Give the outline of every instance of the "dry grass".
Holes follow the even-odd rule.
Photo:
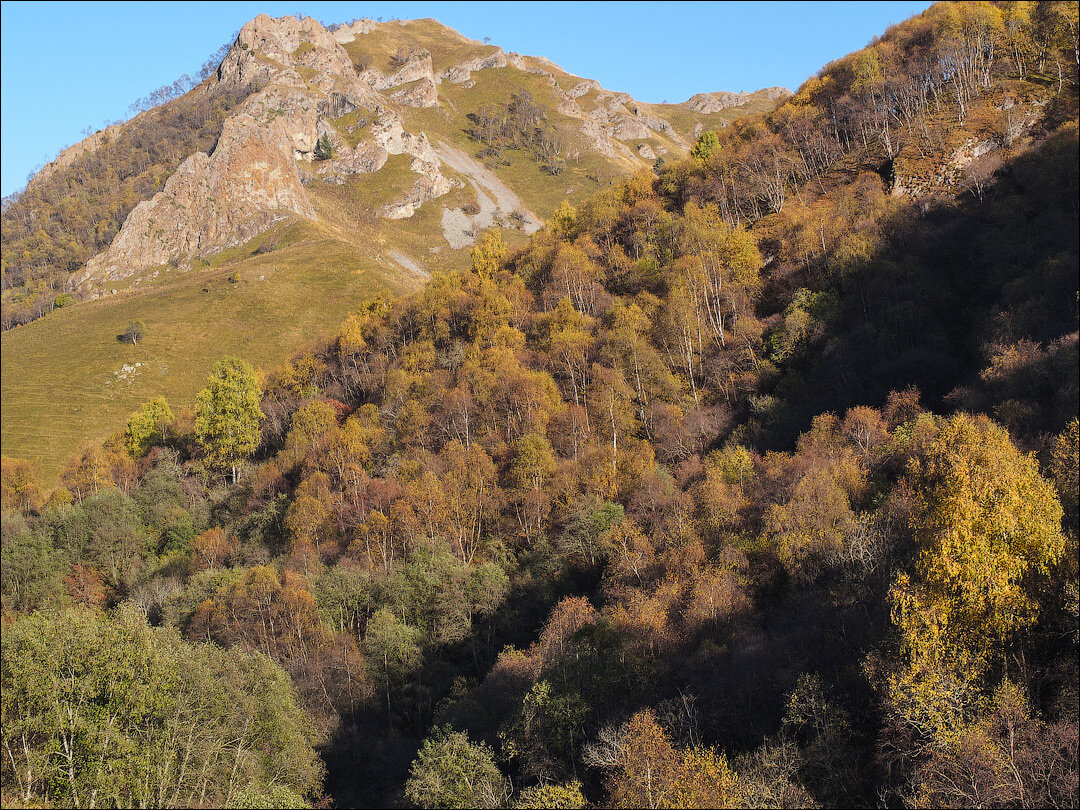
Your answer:
[[[460,208],[477,199],[468,181],[438,200],[428,202],[409,220],[389,221],[379,216],[386,205],[402,198],[416,183],[408,155],[392,156],[379,173],[353,176],[339,186],[316,181],[306,187],[319,215],[318,222],[291,220],[245,244],[192,263],[192,270],[161,265],[107,286],[117,294],[58,310],[43,319],[2,335],[2,452],[36,461],[50,481],[83,438],[101,439],[122,428],[129,414],[150,397],[164,395],[175,410],[190,406],[213,364],[224,355],[237,355],[267,369],[293,353],[333,335],[348,312],[374,294],[398,294],[423,282],[389,258],[400,251],[429,272],[462,268],[469,262],[469,249],[451,250],[441,234],[443,208]],[[475,156],[478,150],[468,116],[487,104],[507,104],[511,95],[527,88],[565,138],[565,170],[556,178],[542,170],[528,151],[509,150],[486,165],[537,214],[546,219],[563,199],[581,200],[644,164],[622,157],[611,160],[588,149],[578,121],[557,112],[557,94],[548,76],[503,68],[474,72],[472,88],[443,81],[439,86],[440,107],[425,109],[397,107],[409,132],[427,132],[432,142],[445,141]],[[472,58],[493,53],[494,47],[465,39],[433,20],[389,23],[345,46],[352,57],[386,71],[398,49],[429,50],[436,73]],[[641,105],[668,118],[685,135],[699,119],[708,127],[713,119],[673,105]],[[361,110],[334,121],[352,146],[366,135],[371,112]],[[135,319],[147,324],[147,335],[136,348],[115,339]],[[670,159],[683,150],[674,140],[658,134],[646,141],[655,149],[666,145]],[[566,90],[581,80],[559,71],[555,80]],[[507,230],[503,236],[512,245],[525,243],[521,230]],[[718,113],[715,121],[733,119],[747,110]]]
[[[128,415],[150,397],[164,395],[175,409],[190,406],[213,364],[224,355],[242,356],[258,367],[271,368],[299,349],[333,335],[343,318],[362,301],[379,293],[395,295],[416,284],[396,267],[347,242],[327,235],[318,227],[305,223],[301,240],[270,253],[252,255],[251,244],[233,250],[246,252],[247,256],[214,262],[214,267],[174,274],[172,278],[94,301],[72,306],[2,335],[2,453],[36,461],[50,481],[83,438],[101,439],[122,428]],[[134,320],[144,321],[148,331],[137,347],[118,342],[115,336]],[[143,364],[125,376],[122,367]],[[228,282],[233,273],[239,274],[239,283]]]

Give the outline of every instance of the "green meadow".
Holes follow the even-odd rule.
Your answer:
[[[47,479],[54,480],[63,464],[83,439],[102,439],[122,428],[129,414],[150,397],[164,395],[174,410],[191,407],[213,364],[226,354],[245,358],[257,367],[271,368],[295,352],[333,335],[345,316],[361,302],[378,294],[397,295],[417,283],[399,268],[311,223],[295,223],[270,234],[290,243],[266,253],[256,253],[265,236],[214,260],[212,266],[181,272],[176,270],[107,297],[57,310],[46,317],[2,334],[2,453],[35,461]],[[116,339],[136,319],[146,324],[145,337],[135,346]]]

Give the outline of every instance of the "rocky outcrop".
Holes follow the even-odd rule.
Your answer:
[[[704,114],[716,113],[728,108],[740,106],[748,101],[748,94],[740,93],[722,92],[700,93],[693,96],[682,104],[697,112]]]
[[[890,193],[895,196],[921,197],[932,191],[943,188],[955,188],[973,179],[968,173],[973,171],[988,177],[1000,162],[994,154],[1003,148],[1000,140],[966,138],[951,154],[946,160],[917,172],[910,171],[899,161],[893,166],[894,176]]]
[[[563,73],[562,69],[552,61],[542,56],[524,56],[518,53],[512,52],[506,54],[509,65],[523,72],[533,74],[545,74],[550,77],[555,72]]]
[[[438,95],[436,86],[433,79],[429,77],[425,77],[413,83],[397,90],[390,94],[390,100],[415,108],[426,108],[438,106]]]
[[[573,118],[583,118],[584,114],[579,106],[572,100],[561,98],[557,100],[556,107],[557,111],[563,115]]]
[[[585,137],[588,144],[593,150],[609,158],[615,157],[615,153],[610,130],[591,118],[585,117],[581,123],[581,132]]]
[[[390,153],[384,148],[365,140],[352,149],[343,144],[335,147],[335,158],[318,163],[316,171],[327,182],[340,185],[346,181],[349,175],[373,173],[378,171],[385,165]]]
[[[478,57],[448,68],[441,74],[441,78],[455,84],[462,83],[470,80],[472,72],[477,71],[496,68],[504,68],[509,64],[507,54],[500,48],[496,48],[492,53],[485,56]]]
[[[372,135],[374,142],[385,149],[391,155],[406,154],[411,155],[424,163],[437,164],[438,158],[425,133],[414,134],[405,131],[401,118],[388,108],[380,111],[379,117],[372,125]]]
[[[351,60],[336,38],[311,17],[298,20],[292,17],[272,18],[265,14],[260,14],[241,28],[236,41],[218,69],[217,78],[225,83],[244,84],[251,82],[280,82],[295,75],[297,85],[303,82],[294,70],[288,70],[294,63],[325,73],[342,76],[352,76],[356,74]]]
[[[402,199],[385,207],[382,214],[388,219],[401,219],[413,216],[418,208],[426,202],[444,195],[455,187],[455,182],[447,178],[439,171],[437,164],[423,164],[418,167],[415,162],[410,167],[412,171],[421,174],[408,194]]]
[[[477,71],[511,67],[526,73],[543,74],[551,75],[550,69],[561,70],[547,60],[536,57],[526,57],[514,52],[505,52],[500,48],[496,47],[491,53],[471,59],[457,65],[449,67],[440,74],[440,78],[455,84],[463,84],[471,81],[471,74]]]
[[[650,137],[652,133],[650,129],[641,121],[633,116],[622,114],[613,117],[612,135],[619,140],[638,140]]]
[[[373,31],[377,28],[377,23],[373,20],[364,18],[338,27],[333,31],[333,35],[336,41],[343,45],[353,42],[359,36],[367,34]]]
[[[335,145],[335,157],[317,164],[316,172],[328,182],[343,183],[349,174],[368,173],[379,171],[390,155],[406,154],[414,158],[409,168],[428,181],[417,186],[416,193],[393,209],[398,212],[394,219],[409,215],[425,201],[446,193],[452,186],[441,174],[439,158],[425,133],[415,134],[406,132],[401,117],[389,108],[381,107],[371,125],[370,138],[362,141],[352,148],[335,133],[331,137]],[[400,213],[407,210],[411,213]]]
[[[468,245],[482,229],[497,224],[533,232],[542,222],[488,169],[468,155],[443,143],[436,151],[426,133],[408,130],[408,109],[439,106],[439,83],[446,81],[465,91],[473,86],[475,72],[500,69],[547,76],[556,108],[547,112],[550,122],[568,136],[567,160],[591,152],[632,171],[669,151],[689,148],[656,106],[638,104],[628,94],[608,91],[594,81],[573,79],[550,61],[483,46],[446,29],[447,39],[469,44],[474,57],[435,73],[430,51],[414,49],[387,74],[371,66],[358,74],[346,46],[388,24],[406,29],[412,23],[356,21],[329,31],[313,19],[259,15],[243,27],[212,81],[191,92],[207,92],[213,83],[256,88],[226,121],[214,152],[189,156],[159,194],[135,207],[112,244],[86,264],[79,282],[115,280],[155,266],[211,254],[246,241],[288,217],[315,218],[317,213],[304,183],[345,183],[352,175],[378,173],[392,155],[408,155],[415,179],[406,195],[379,211],[386,218],[402,220],[463,182],[443,173],[447,166],[476,188],[479,211],[444,210],[442,230],[452,248]],[[696,110],[711,110],[737,103],[749,94],[698,95],[686,103]],[[112,137],[110,129],[61,154],[55,163],[62,166]],[[315,160],[320,139],[331,142],[332,157]],[[561,90],[569,78],[576,82],[569,91]]]
[[[434,77],[430,52],[424,50],[411,55],[405,63],[389,76],[384,76],[374,68],[364,72],[373,79],[372,85],[376,90],[383,91],[421,80],[426,79],[433,82]]]
[[[636,116],[638,120],[652,131],[665,134],[671,137],[675,134],[670,122],[638,112]]]
[[[723,91],[697,94],[681,104],[699,113],[708,114],[718,112],[729,108],[742,106],[753,99],[760,99],[772,101],[792,95],[791,91],[781,87],[772,87],[750,93],[746,92],[735,93]]]
[[[449,192],[454,183],[441,173],[439,160],[426,135],[406,132],[401,118],[389,106],[390,100],[411,106],[431,106],[437,102],[429,53],[418,53],[391,76],[376,75],[373,82],[360,80],[338,39],[312,19],[273,18],[261,15],[244,26],[218,72],[218,81],[232,83],[258,82],[266,87],[248,97],[226,122],[213,154],[192,154],[166,183],[164,190],[135,208],[110,246],[87,263],[77,282],[120,279],[149,267],[195,256],[206,256],[248,240],[285,218],[317,216],[301,179],[315,177],[330,183],[343,183],[349,175],[380,171],[390,155],[409,154],[418,179],[408,196],[383,212],[390,218],[410,217],[422,203]],[[372,111],[371,136],[351,147],[331,121],[358,110]],[[334,158],[303,168],[323,135],[333,143]],[[401,88],[387,100],[379,90]],[[367,26],[351,25],[353,35]]]
[[[577,99],[585,95],[592,90],[602,91],[600,84],[594,80],[584,80],[577,84],[566,93],[571,99]]]
[[[656,132],[683,148],[688,148],[686,141],[672,126],[669,122],[645,111],[646,106],[638,103],[626,93],[608,91],[591,79],[576,83],[569,91],[558,90],[558,111],[565,115],[581,119],[581,131],[591,148],[608,157],[620,156],[634,158],[634,153],[622,147],[619,141],[638,141],[653,137]],[[581,104],[592,107],[586,111]]]
[[[297,151],[310,151],[315,143],[314,111],[304,109],[304,96],[294,89],[274,87],[251,97],[226,123],[212,157],[199,152],[186,159],[158,194],[136,206],[110,247],[90,260],[76,281],[121,279],[143,269],[188,256],[205,256],[247,241],[288,216],[315,217],[315,212],[302,185],[294,157]],[[277,115],[276,109],[289,109],[289,114]]]

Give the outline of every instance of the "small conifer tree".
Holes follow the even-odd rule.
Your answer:
[[[317,142],[314,152],[314,156],[316,160],[325,160],[332,157],[333,150],[333,146],[328,134],[324,133]]]

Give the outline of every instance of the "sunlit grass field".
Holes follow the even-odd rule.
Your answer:
[[[444,174],[460,181],[460,187],[424,205],[407,221],[388,221],[380,216],[384,206],[405,196],[416,181],[408,156],[398,155],[375,174],[354,176],[341,186],[314,182],[307,187],[319,221],[289,221],[243,245],[193,263],[190,270],[161,266],[106,286],[110,295],[61,309],[2,335],[2,453],[34,461],[50,484],[83,439],[100,440],[123,428],[128,416],[149,397],[165,396],[175,412],[191,406],[215,361],[226,355],[242,356],[258,368],[271,369],[298,351],[332,337],[347,314],[373,295],[398,295],[421,286],[425,278],[400,266],[393,254],[403,255],[428,272],[465,267],[470,249],[451,250],[441,232],[443,208],[461,208],[477,199],[472,183],[446,165]],[[557,178],[543,171],[529,152],[511,148],[484,163],[537,215],[546,220],[564,198],[576,202],[645,165],[626,154],[610,158],[594,152],[581,136],[579,122],[558,112],[552,80],[545,75],[498,68],[474,72],[472,85],[439,84],[440,107],[401,110],[408,131],[425,131],[435,146],[441,141],[475,156],[479,145],[471,138],[469,114],[486,104],[505,104],[512,94],[528,90],[565,137],[565,168]],[[387,70],[398,47],[424,47],[431,51],[436,72],[493,49],[451,35],[435,21],[423,20],[402,27],[386,26],[346,47],[353,58]],[[665,104],[662,111],[680,132],[701,115]],[[136,347],[116,339],[136,319],[146,324],[145,336]],[[667,148],[670,158],[683,151],[675,140],[658,134],[646,142]],[[524,232],[510,227],[503,236],[511,246],[525,242]],[[555,77],[562,87],[572,87],[579,79],[561,72]]]
[[[272,252],[252,255],[265,236],[206,268],[173,273],[156,281],[56,311],[35,322],[2,334],[2,454],[36,461],[46,478],[53,481],[65,460],[84,438],[101,439],[122,428],[129,414],[150,397],[164,395],[174,410],[191,407],[213,364],[226,354],[241,357],[262,368],[271,368],[299,350],[333,335],[346,315],[366,299],[379,294],[395,295],[413,288],[419,280],[360,247],[328,235],[318,226],[303,222],[286,228],[285,240],[294,240]],[[146,323],[146,335],[135,347],[116,339],[135,319]]]

